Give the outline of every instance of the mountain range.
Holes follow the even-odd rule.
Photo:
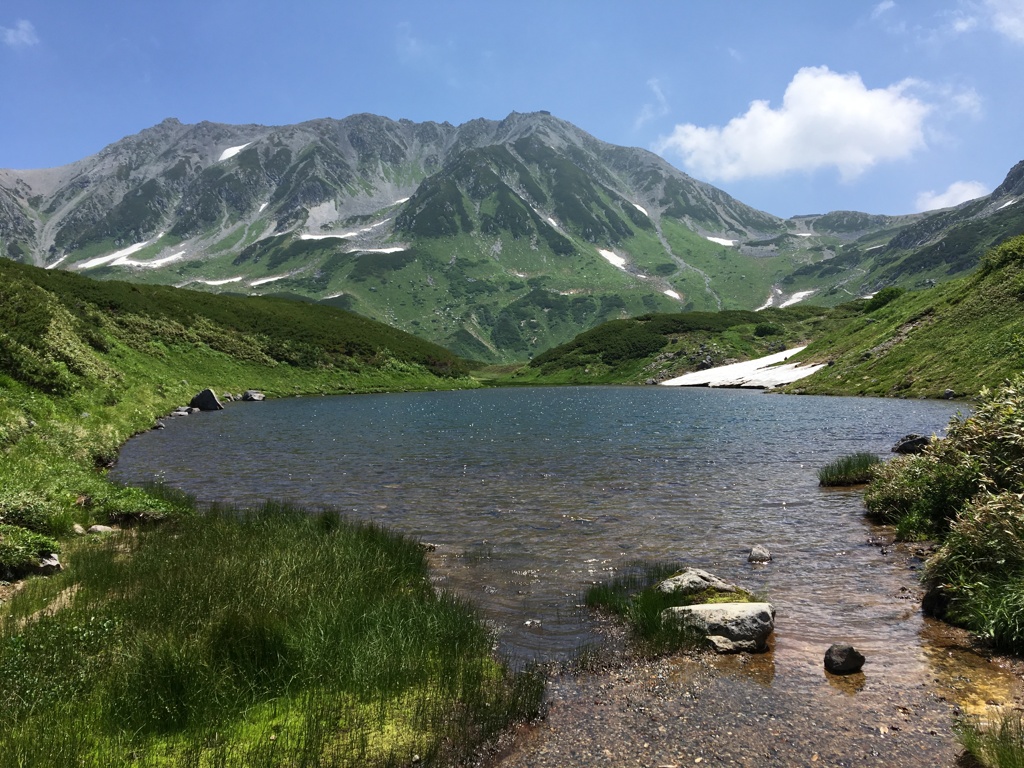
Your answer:
[[[17,261],[99,277],[240,294],[273,294],[334,305],[397,326],[470,358],[493,361],[524,359],[609,319],[654,312],[760,308],[804,301],[833,305],[892,285],[916,289],[970,272],[987,249],[1024,230],[1024,162],[1017,164],[992,195],[937,213],[894,216],[840,212],[780,218],[753,208],[680,171],[650,151],[607,144],[545,111],[461,124],[417,123],[365,114],[278,127],[165,121],[67,166],[36,170],[0,170],[0,253]]]

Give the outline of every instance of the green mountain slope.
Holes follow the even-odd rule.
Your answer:
[[[850,307],[828,308],[812,306],[796,306],[788,308],[770,308],[757,312],[741,310],[655,314],[607,322],[537,356],[530,363],[499,380],[505,384],[652,384],[693,371],[764,356],[806,343],[829,329],[842,326],[859,313]]]
[[[975,396],[983,387],[994,387],[1024,370],[1024,236],[1017,236],[989,252],[975,273],[931,288],[905,293],[893,287],[868,300],[862,299],[831,308],[804,306],[749,312],[692,313],[645,316],[606,323],[548,351],[505,378],[508,383],[650,383],[735,360],[755,358],[805,343],[809,346],[791,360],[829,364],[824,369],[781,390],[796,393],[909,397]]]
[[[909,292],[874,312],[867,313],[840,329],[820,335],[798,358],[832,364],[789,388],[810,393],[879,395],[906,397],[940,397],[949,389],[958,396],[974,395],[983,387],[995,387],[1024,369],[1024,237],[1018,236],[987,253],[976,273],[923,291]]]
[[[66,167],[26,171],[0,171],[0,252],[19,261],[101,277],[241,294],[299,297],[346,308],[437,342],[465,356],[494,361],[523,360],[606,320],[653,312],[777,307],[804,300],[833,305],[892,285],[919,286],[972,270],[980,253],[1024,226],[1020,167],[988,198],[934,215],[884,216],[839,212],[782,219],[752,208],[679,171],[651,152],[607,144],[546,112],[449,125],[361,115],[277,127],[165,121]]]
[[[272,372],[271,379],[290,369],[337,382],[335,389],[344,390],[347,376],[385,371],[389,365],[417,369],[428,379],[465,375],[465,364],[446,349],[371,320],[338,309],[270,298],[229,297],[156,286],[143,286],[117,281],[98,281],[61,271],[48,271],[0,259],[0,365],[6,383],[26,386],[61,396],[102,386],[116,391],[120,378],[117,360],[122,357],[167,374],[166,386],[179,387],[180,374],[203,366],[182,361],[190,355],[219,357],[225,365],[253,366]],[[220,381],[219,386],[243,386],[243,381]]]

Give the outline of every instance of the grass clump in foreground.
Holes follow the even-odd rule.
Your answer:
[[[996,724],[982,724],[976,721],[965,721],[957,725],[956,731],[959,741],[968,754],[980,765],[995,768],[1024,768],[1024,715],[1017,712],[1003,716]]]
[[[627,566],[619,575],[590,587],[585,594],[585,603],[589,607],[624,620],[640,653],[653,656],[696,648],[703,640],[702,636],[662,622],[662,611],[671,607],[720,602],[753,602],[757,598],[742,590],[725,592],[709,589],[694,594],[666,593],[656,590],[657,584],[684,570],[678,563],[639,561]]]
[[[924,604],[926,611],[978,633],[999,648],[1019,654],[1024,652],[1024,376],[1019,376],[996,390],[983,390],[975,413],[967,419],[953,418],[945,438],[935,442],[919,455],[898,458],[884,465],[864,495],[869,513],[881,521],[896,524],[898,534],[904,538],[937,537],[943,544],[926,565],[925,573],[928,589]]]
[[[868,483],[872,478],[875,467],[883,462],[878,456],[869,452],[859,452],[839,458],[825,465],[818,470],[819,485],[825,487],[833,487],[859,485]]]
[[[147,532],[75,546],[71,568],[57,578],[31,581],[13,600],[0,632],[0,766],[48,765],[105,766],[113,765],[336,766],[439,764],[458,761],[511,722],[537,715],[544,683],[531,672],[514,673],[492,657],[492,638],[475,611],[461,600],[432,590],[421,546],[375,526],[348,522],[329,512],[316,516],[271,503],[258,511],[214,509],[206,516],[182,519]],[[49,613],[36,608],[45,599],[64,606]]]

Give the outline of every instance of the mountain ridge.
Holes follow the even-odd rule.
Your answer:
[[[511,113],[502,120],[476,119],[460,124],[395,120],[366,113],[278,126],[183,123],[172,117],[67,166],[25,171],[0,170],[0,252],[18,261],[109,277],[250,294],[274,292],[334,303],[424,336],[463,354],[491,359],[522,359],[607,319],[654,311],[749,309],[807,299],[833,304],[895,283],[944,278],[942,271],[970,269],[980,253],[944,261],[924,252],[952,228],[993,218],[1024,220],[1015,208],[1003,214],[994,197],[986,210],[958,208],[932,215],[878,216],[847,211],[782,219],[746,205],[713,186],[694,179],[649,150],[612,145],[547,112]],[[1008,176],[1004,198],[1020,186]]]

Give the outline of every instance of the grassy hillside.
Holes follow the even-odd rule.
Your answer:
[[[976,274],[925,290],[907,293],[887,304],[819,336],[797,359],[832,362],[831,366],[790,386],[789,390],[817,394],[846,394],[909,397],[940,397],[949,389],[959,396],[975,396],[983,387],[997,385],[1024,369],[1024,236],[1019,236],[988,252]]]
[[[810,305],[757,312],[735,310],[719,312],[692,312],[660,315],[654,314],[609,322],[581,334],[572,341],[549,350],[499,381],[505,384],[633,384],[664,380],[691,371],[762,356],[806,343],[829,328],[844,324],[857,311],[849,308],[827,309]]]
[[[830,363],[825,369],[782,389],[794,393],[907,397],[944,397],[949,389],[958,397],[974,396],[985,386],[996,386],[1024,368],[1024,237],[1017,237],[988,252],[976,274],[927,289],[905,293],[896,288],[885,289],[871,299],[861,299],[831,308],[804,305],[754,312],[736,311],[649,315],[605,323],[535,357],[530,364],[498,379],[501,383],[613,383],[634,384],[660,380],[734,360],[754,358],[800,344],[809,346],[792,360]]]
[[[207,294],[86,279],[66,272],[48,271],[0,260],[0,517],[12,517],[6,499],[16,497],[37,507],[49,522],[40,533],[63,534],[74,521],[103,522],[119,508],[117,499],[134,498],[133,504],[149,504],[132,492],[111,487],[94,470],[110,464],[120,443],[205,387],[221,392],[258,388],[272,396],[473,386],[462,361],[446,350],[383,325],[340,310],[274,299],[217,297]]]
[[[163,489],[124,488],[106,481],[105,472],[125,439],[208,385],[218,392],[260,389],[272,396],[474,386],[460,360],[441,348],[342,310],[280,300],[225,297],[86,279],[0,260],[0,704],[0,765],[426,765],[459,761],[512,721],[536,715],[543,687],[533,674],[514,673],[492,657],[493,640],[474,608],[431,588],[424,550],[414,541],[326,513],[316,515],[271,503],[259,511],[221,510],[197,517],[193,501]],[[71,539],[72,526],[99,522],[143,527],[145,533]],[[64,570],[54,577],[22,579],[44,554],[61,550]]]

